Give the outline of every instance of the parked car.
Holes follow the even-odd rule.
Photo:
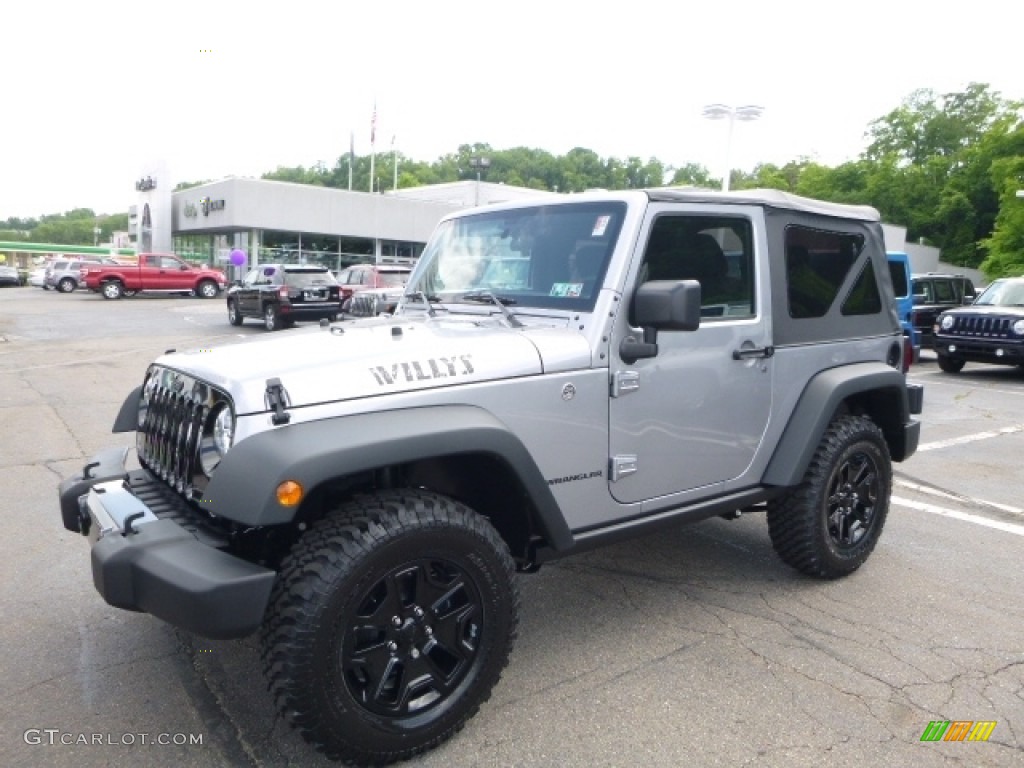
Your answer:
[[[21,279],[17,269],[14,267],[4,265],[0,265],[0,286],[17,286],[21,284]]]
[[[374,289],[384,289],[381,293],[369,294],[356,305],[361,315],[369,315],[393,311],[408,279],[411,272],[411,267],[400,265],[359,264],[345,269],[339,274],[338,281],[341,287],[343,312],[355,314],[351,298],[358,292]],[[380,306],[373,312],[373,306]]]
[[[45,268],[44,288],[48,289],[52,288],[64,293],[70,293],[81,287],[85,287],[81,279],[81,270],[91,265],[101,266],[102,262],[96,259],[57,259],[49,263]]]
[[[929,349],[933,348],[933,327],[939,314],[947,309],[971,304],[974,300],[977,292],[971,280],[964,275],[956,274],[929,273],[912,275],[913,301],[913,325],[920,335],[922,348]]]
[[[996,279],[970,306],[960,307],[942,312],[937,319],[934,328],[934,340],[939,368],[946,373],[958,373],[967,362],[1024,366],[1024,277]]]
[[[238,327],[247,318],[261,318],[267,331],[274,331],[300,320],[335,320],[341,311],[340,287],[332,272],[325,267],[316,265],[296,265],[264,264],[250,270],[240,284],[231,287],[227,293],[227,307],[229,322]]]
[[[99,292],[107,299],[117,299],[140,292],[192,294],[205,298],[215,298],[225,286],[226,278],[222,271],[203,266],[195,266],[172,254],[142,253],[135,264],[125,264],[113,262],[108,264],[87,264],[81,271],[81,280],[89,290]]]
[[[918,362],[920,355],[920,333],[913,327],[913,303],[911,291],[912,277],[910,263],[908,254],[901,252],[888,252],[887,256],[895,299],[895,306],[903,332],[905,341],[903,365],[903,369],[906,373],[912,364]]]
[[[46,271],[46,266],[41,266],[35,268],[30,271],[27,284],[32,287],[41,287],[49,291],[49,287],[45,285]]]

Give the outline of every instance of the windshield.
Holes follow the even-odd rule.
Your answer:
[[[1024,281],[1018,280],[997,280],[990,285],[978,298],[974,303],[978,305],[1005,306],[1024,306]]]
[[[420,260],[410,291],[421,291],[433,300],[459,302],[463,295],[490,291],[507,304],[573,310],[592,309],[625,215],[625,203],[602,202],[542,206],[464,216],[443,222],[434,235]]]

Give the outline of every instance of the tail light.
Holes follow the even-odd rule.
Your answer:
[[[279,297],[284,298],[289,298],[289,288],[286,286],[281,286],[278,290]]]
[[[908,336],[904,334],[903,339],[902,370],[903,373],[908,373],[913,362],[914,354],[912,339]]]

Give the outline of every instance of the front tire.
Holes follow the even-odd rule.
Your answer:
[[[966,361],[953,358],[946,355],[937,355],[937,360],[939,368],[944,372],[949,373],[959,373],[964,367]]]
[[[101,292],[104,298],[110,300],[120,299],[124,292],[122,284],[117,281],[108,281],[102,285]]]
[[[229,301],[227,305],[228,317],[230,324],[234,326],[242,326],[244,319],[237,305],[237,301]]]
[[[859,568],[872,552],[881,534],[888,511],[892,484],[891,458],[882,431],[866,416],[843,415],[834,419],[823,436],[800,485],[784,496],[768,503],[767,520],[773,546],[785,563],[806,574],[827,578],[846,576]]]
[[[208,280],[203,280],[197,287],[195,294],[202,298],[207,299],[216,298],[219,292],[218,286],[215,282]]]
[[[264,671],[279,709],[307,740],[332,758],[360,764],[382,764],[410,758],[443,742],[457,732],[488,698],[505,667],[516,637],[519,599],[512,560],[503,541],[486,519],[456,501],[430,492],[406,488],[354,499],[313,525],[283,562],[261,638]]]

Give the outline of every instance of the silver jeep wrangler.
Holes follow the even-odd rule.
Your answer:
[[[404,759],[450,738],[486,699],[506,665],[517,631],[517,570],[662,526],[763,509],[774,548],[786,563],[813,577],[836,578],[858,569],[877,544],[888,512],[893,462],[910,458],[918,445],[922,392],[901,374],[902,342],[877,211],[798,198],[773,191],[656,190],[594,193],[468,210],[442,219],[419,261],[393,316],[330,324],[198,354],[172,353],[158,359],[123,405],[113,430],[136,431],[139,469],[127,471],[122,449],[101,453],[58,489],[64,525],[91,538],[93,580],[105,601],[210,637],[239,637],[259,630],[270,689],[284,715],[328,756],[359,764]]]

